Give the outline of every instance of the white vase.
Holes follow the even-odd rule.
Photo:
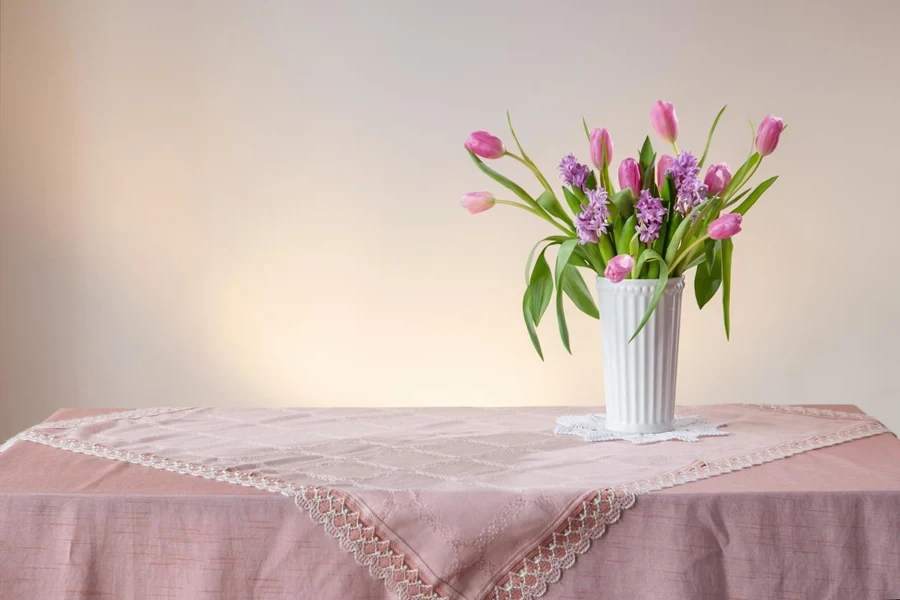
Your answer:
[[[601,327],[607,425],[610,430],[626,433],[653,433],[669,431],[674,428],[674,419],[682,292],[684,287],[684,277],[670,278],[655,310],[639,335],[629,343],[650,304],[658,281],[654,279],[630,280],[615,283],[598,276],[599,307]]]

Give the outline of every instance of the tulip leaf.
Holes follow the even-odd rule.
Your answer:
[[[606,262],[603,258],[600,252],[599,246],[595,244],[586,244],[582,245],[577,245],[575,251],[578,255],[583,257],[590,263],[590,267],[599,274],[605,270]]]
[[[574,226],[572,220],[564,210],[555,196],[551,191],[545,191],[537,198],[537,202],[545,211],[558,218],[570,227]]]
[[[675,230],[668,245],[666,252],[665,259],[668,264],[671,264],[676,258],[679,246],[689,226],[691,226],[694,220],[692,217],[702,209],[705,204],[701,204],[694,207],[687,217],[683,219]]]
[[[582,120],[584,128],[585,133],[588,139],[589,141],[590,139],[590,131],[587,123],[585,118],[583,116]]]
[[[730,340],[730,310],[731,288],[731,272],[732,264],[733,244],[732,239],[728,238],[721,241],[721,266],[723,290],[723,313],[726,338]]]
[[[633,215],[635,199],[634,195],[631,189],[626,187],[626,188],[610,196],[609,201],[614,205],[620,216],[627,219]]]
[[[529,286],[532,290],[531,295],[532,304],[531,309],[531,313],[535,326],[539,325],[543,315],[547,308],[550,302],[553,290],[553,277],[548,263],[545,257],[546,247],[539,255],[531,275]]]
[[[722,194],[721,198],[727,198],[743,185],[744,181],[753,168],[754,169],[761,159],[759,153],[754,152],[738,170],[734,175],[731,181]]]
[[[532,289],[529,285],[524,294],[522,303],[523,307],[523,315],[527,330],[532,343],[535,349],[542,361],[544,360],[540,342],[536,331],[536,327],[531,312],[532,301],[531,297]]]
[[[564,293],[562,288],[563,284],[563,276],[571,255],[574,251],[578,240],[573,239],[565,241],[561,244],[557,255],[555,272],[557,297],[556,301],[557,317],[561,339],[566,350],[571,354],[569,339],[569,335],[562,301]]]
[[[631,238],[635,235],[636,215],[632,215],[622,223],[615,233],[615,239],[616,253],[621,254],[628,253]]]
[[[648,190],[653,197],[659,197],[659,191],[655,179],[655,168],[656,154],[654,153],[649,163],[643,171],[642,175],[643,187]]]
[[[725,111],[728,105],[724,105],[720,110],[715,118],[708,135],[707,141],[705,146],[704,151],[698,163],[698,167],[702,168],[705,162],[711,142],[714,133],[718,123],[721,117]]]
[[[570,238],[563,236],[549,236],[540,240],[534,245],[529,253],[526,264],[525,275],[525,282],[527,286],[530,281],[530,276],[533,259],[538,247],[545,242],[552,242],[547,246],[561,243]]]
[[[585,189],[593,190],[597,190],[597,177],[595,171],[591,170],[587,178],[585,185]]]
[[[563,189],[565,199],[572,213],[577,216],[582,212],[582,204],[569,188],[564,186]]]
[[[595,319],[599,319],[599,312],[591,294],[582,276],[574,265],[570,264],[565,269],[563,277],[563,291],[572,301],[578,309]],[[573,253],[570,261],[576,257]]]
[[[749,209],[753,206],[762,194],[779,178],[776,176],[766,180],[759,184],[747,198],[735,209],[732,212],[745,215]]]
[[[658,264],[659,268],[659,273],[658,282],[653,296],[646,312],[638,327],[630,339],[629,343],[635,339],[642,330],[655,310],[667,284],[669,271],[668,266],[662,256],[652,249],[646,249],[642,253],[635,265],[635,270],[639,272],[646,262],[654,262]]]
[[[722,280],[721,253],[721,244],[712,240],[708,240],[705,247],[704,260],[705,264],[701,264],[697,269],[694,281],[694,286],[695,296],[700,310],[714,297],[720,286]]]
[[[651,163],[655,161],[655,154],[649,136],[647,136],[643,144],[640,152],[639,163],[641,172],[644,172]]]
[[[512,124],[511,119],[510,113],[508,110],[506,113],[509,129],[512,136],[521,155],[524,160],[532,165],[534,165],[533,161],[528,156],[524,150],[518,139]]]
[[[603,258],[604,263],[608,263],[615,256],[615,252],[612,246],[612,242],[610,238],[610,234],[600,234],[598,245],[601,257]]]
[[[540,211],[542,210],[534,199],[522,188],[517,184],[490,168],[477,156],[469,150],[467,150],[473,161],[480,170],[498,183],[510,190],[526,203],[533,208]]]

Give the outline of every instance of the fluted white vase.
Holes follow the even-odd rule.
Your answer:
[[[648,308],[658,282],[654,279],[630,280],[614,283],[603,277],[598,277],[599,307],[601,327],[607,426],[614,431],[632,433],[653,433],[669,431],[674,427],[675,402],[682,293],[684,286],[684,277],[670,278],[655,311],[639,335],[629,343]]]

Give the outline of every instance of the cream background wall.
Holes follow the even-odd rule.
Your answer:
[[[460,147],[470,129],[488,129],[507,139],[503,111],[511,110],[525,147],[549,174],[564,153],[588,156],[580,119],[611,128],[617,161],[636,152],[649,127],[648,108],[658,97],[675,102],[682,125],[681,147],[699,149],[720,104],[730,104],[711,151],[713,160],[740,164],[750,141],[748,122],[772,111],[790,123],[781,145],[758,175],[783,175],[749,217],[736,241],[733,338],[725,343],[718,303],[701,312],[686,302],[679,385],[681,402],[855,403],[900,430],[898,266],[900,205],[897,180],[900,89],[900,2],[442,2],[46,1],[2,0],[0,15],[0,439],[63,407],[210,404],[339,405],[466,405],[597,404],[603,401],[598,323],[569,310],[574,357],[562,351],[551,316],[541,328],[548,361],[542,365],[531,348],[520,315],[523,264],[529,247],[548,231],[540,221],[499,208],[474,217],[459,209],[458,198],[465,190],[500,190],[477,172]],[[497,167],[537,190],[516,163]]]

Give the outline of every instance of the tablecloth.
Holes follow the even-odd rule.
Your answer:
[[[267,492],[67,452],[21,441],[0,456],[0,598],[126,597],[197,598],[390,598],[385,586],[352,561],[332,537],[284,498]],[[546,598],[766,598],[900,598],[900,474],[900,442],[890,434],[881,434],[712,478],[644,494],[562,578],[546,590]],[[430,536],[441,524],[424,526],[435,515],[419,514],[410,516]],[[60,411],[53,418],[66,419],[87,415],[82,411]],[[551,418],[575,409],[536,409]],[[388,503],[376,512],[392,517]],[[445,587],[443,593],[466,597]],[[419,556],[412,560],[428,568]]]

